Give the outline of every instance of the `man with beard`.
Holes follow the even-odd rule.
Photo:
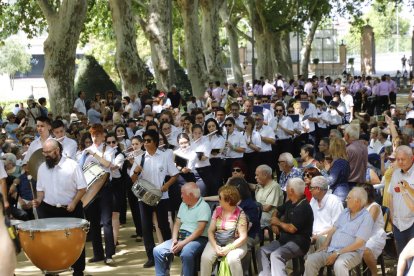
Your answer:
[[[45,162],[41,164],[38,170],[37,189],[37,198],[32,201],[34,207],[38,208],[38,212],[39,218],[68,217],[84,218],[83,213],[83,209],[81,199],[86,191],[87,184],[83,173],[81,169],[75,161],[71,159],[62,156],[63,147],[56,139],[49,139],[43,143],[43,154],[45,157]],[[83,249],[82,254],[72,267],[74,276],[82,276],[85,268],[85,250]]]

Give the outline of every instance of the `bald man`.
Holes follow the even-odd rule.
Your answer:
[[[82,170],[74,160],[62,156],[63,147],[56,139],[49,139],[44,142],[42,149],[45,157],[45,162],[41,164],[38,170],[37,188],[37,199],[33,200],[33,206],[38,208],[39,218],[68,217],[84,218],[84,214],[81,199],[86,191],[87,184]],[[82,276],[85,268],[85,249],[82,254],[73,266],[73,276]]]

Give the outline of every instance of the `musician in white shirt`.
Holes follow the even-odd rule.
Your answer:
[[[24,165],[26,165],[33,153],[39,149],[41,149],[44,143],[47,139],[51,138],[50,134],[51,126],[51,122],[49,118],[47,117],[42,116],[37,118],[36,119],[36,129],[39,135],[39,137],[34,140],[30,145],[26,153],[22,163]]]
[[[223,155],[225,159],[224,170],[224,177],[225,183],[231,174],[232,163],[243,158],[243,155],[247,146],[242,133],[235,130],[235,121],[233,117],[229,117],[225,119],[224,125],[226,128],[225,138],[226,137],[225,147],[223,151]]]
[[[264,125],[264,119],[263,114],[259,113],[258,112],[255,116],[255,118],[256,124],[255,129],[260,135],[261,139],[260,152],[260,156],[261,164],[265,164],[273,168],[274,169],[276,165],[274,158],[272,154],[272,146],[275,142],[275,134],[273,130],[270,126]]]
[[[261,164],[260,155],[261,145],[262,143],[260,133],[255,130],[256,120],[251,116],[247,116],[244,120],[245,131],[244,129],[243,134],[247,146],[243,158],[245,164],[247,169],[245,177],[248,183],[256,183],[255,174],[255,170],[257,166]]]
[[[62,155],[66,157],[73,159],[71,160],[76,160],[77,145],[76,141],[72,139],[67,137],[66,134],[65,128],[63,122],[60,120],[56,120],[52,122],[52,132],[56,140],[57,140],[62,144],[63,148],[63,150]]]
[[[153,229],[152,216],[154,211],[156,212],[157,216],[158,225],[164,240],[171,239],[171,230],[168,221],[168,212],[169,208],[168,195],[168,189],[176,182],[179,172],[170,156],[158,149],[159,143],[159,134],[154,130],[148,130],[143,133],[144,145],[146,152],[145,154],[137,157],[136,156],[130,172],[131,179],[134,183],[139,177],[149,182],[163,193],[161,199],[156,207],[153,207],[141,201],[139,202],[142,225],[144,244],[148,260],[142,267],[147,268],[154,266],[153,248],[155,247],[155,244],[153,236]],[[169,180],[165,182],[165,177],[168,175],[172,177]]]
[[[224,162],[223,158],[222,151],[225,147],[225,139],[222,134],[221,130],[217,122],[212,118],[207,119],[204,125],[204,134],[208,139],[209,146],[211,150],[210,153],[210,157],[209,161],[211,165],[211,169],[214,173],[213,178],[214,176],[214,191],[216,188],[218,193],[218,188],[222,186],[223,182],[223,172]]]

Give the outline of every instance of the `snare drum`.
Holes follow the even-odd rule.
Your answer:
[[[87,190],[85,194],[82,198],[81,200],[83,204],[83,207],[86,208],[93,200],[106,182],[109,175],[99,164],[93,163],[89,164],[83,168],[83,172],[87,183]]]
[[[77,218],[47,218],[24,222],[17,225],[19,239],[22,247],[25,253],[35,266],[45,272],[58,273],[69,269],[77,260],[80,256],[85,245],[86,235],[89,229],[89,221]]]
[[[132,188],[132,191],[137,198],[147,204],[151,206],[156,206],[159,202],[161,200],[162,194],[161,190],[157,188],[151,183],[143,179],[138,179],[135,183]]]

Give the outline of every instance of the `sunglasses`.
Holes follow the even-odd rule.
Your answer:
[[[243,122],[244,125],[248,125],[250,123],[246,122]]]
[[[116,141],[108,141],[105,143],[110,144],[116,144]]]
[[[231,171],[235,172],[239,172],[238,173],[242,171],[240,168],[235,168]]]
[[[312,178],[313,176],[309,173],[305,173],[304,176],[308,178]]]
[[[294,113],[294,110],[288,110],[288,113]]]
[[[143,139],[144,143],[150,143],[154,141],[151,139]]]
[[[232,127],[234,125],[232,124],[224,124],[225,127]]]
[[[277,109],[274,111],[279,112],[283,112],[283,109]]]

